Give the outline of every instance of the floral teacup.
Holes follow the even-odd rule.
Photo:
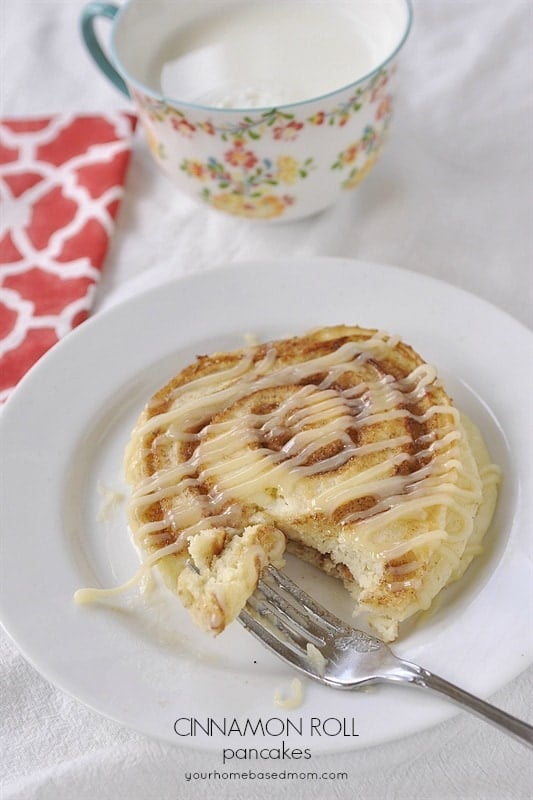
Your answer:
[[[362,31],[380,31],[380,43],[362,75],[352,75],[339,86],[287,102],[253,103],[254,107],[229,107],[188,97],[184,85],[181,101],[179,84],[171,95],[147,78],[168,35],[183,25],[196,25],[211,14],[251,8],[250,0],[196,0],[194,4],[183,0],[128,0],[121,8],[104,3],[88,3],[82,14],[82,32],[92,58],[112,82],[134,101],[154,159],[180,189],[219,210],[236,216],[265,220],[291,220],[311,215],[333,204],[345,189],[355,187],[375,164],[388,133],[392,111],[396,59],[408,35],[412,16],[409,0],[316,0],[313,5],[332,10],[337,2],[362,22]],[[95,20],[102,16],[112,19],[111,60],[104,54],[95,32]],[[286,10],[292,2],[299,14],[305,7],[302,0],[284,0]],[[252,4],[255,10],[262,5],[271,7],[277,0],[261,0]],[[316,59],[324,56],[318,49]]]

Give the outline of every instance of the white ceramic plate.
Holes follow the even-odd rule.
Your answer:
[[[533,662],[533,644],[523,615],[530,600],[533,575],[529,541],[533,524],[531,484],[533,441],[530,419],[532,334],[516,321],[480,299],[434,279],[393,268],[347,260],[313,258],[308,260],[246,263],[171,282],[103,312],[77,329],[36,365],[14,393],[0,419],[3,471],[0,493],[3,546],[0,581],[0,615],[5,627],[26,657],[47,679],[107,716],[163,740],[204,748],[258,746],[261,736],[177,736],[173,726],[186,733],[187,718],[224,723],[290,718],[303,735],[276,736],[280,723],[270,722],[267,746],[307,746],[314,753],[369,746],[421,730],[456,713],[452,704],[409,687],[379,686],[368,692],[342,693],[304,680],[304,702],[290,713],[273,705],[275,688],[288,689],[293,673],[236,624],[214,641],[197,631],[177,601],[156,592],[149,605],[134,591],[111,606],[75,606],[72,597],[79,586],[113,586],[130,577],[138,564],[125,526],[123,505],[102,514],[106,487],[123,493],[122,453],[134,420],[151,393],[197,354],[242,345],[246,332],[263,339],[300,333],[315,326],[345,322],[383,328],[402,337],[439,368],[456,403],[477,422],[505,476],[497,512],[482,554],[460,582],[444,593],[433,612],[412,626],[395,648],[397,653],[486,698]],[[345,615],[344,594],[332,580],[316,575],[312,592]],[[307,585],[313,576],[308,568],[292,563],[293,574]],[[347,720],[342,732],[335,720]]]

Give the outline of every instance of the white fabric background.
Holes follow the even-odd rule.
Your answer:
[[[531,268],[533,263],[533,4],[528,0],[415,0],[415,24],[401,62],[401,79],[392,138],[375,170],[358,189],[320,217],[271,227],[224,217],[180,195],[153,166],[141,135],[137,137],[124,201],[97,298],[97,309],[170,276],[206,270],[229,261],[280,255],[325,255],[351,257],[391,264],[444,279],[486,298],[528,325],[533,325]],[[314,757],[313,768],[349,771],[350,781],[323,783],[227,782],[187,783],[184,772],[220,768],[216,757],[154,742],[104,719],[44,681],[20,656],[16,648],[4,634],[0,635],[1,737],[0,797],[5,800],[183,800],[198,798],[300,798],[382,800],[525,800],[533,795],[533,763],[528,749],[466,713],[422,734],[348,756]],[[96,71],[82,47],[78,31],[81,0],[0,0],[0,113],[5,116],[44,114],[63,110],[86,111],[128,107],[128,103]],[[532,721],[533,671],[532,667],[491,699],[495,704]]]

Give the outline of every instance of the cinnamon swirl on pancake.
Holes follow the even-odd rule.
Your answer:
[[[341,579],[378,633],[389,642],[397,637],[399,623],[426,608],[445,585],[462,574],[478,551],[495,506],[498,478],[478,431],[458,413],[432,368],[410,346],[382,331],[343,326],[320,329],[299,337],[201,357],[180,372],[149,401],[134,430],[126,454],[127,476],[132,488],[128,521],[145,560],[155,561],[168,587],[178,595],[201,627],[217,635],[236,617],[255,587],[262,567],[270,562],[280,566],[285,548]]]

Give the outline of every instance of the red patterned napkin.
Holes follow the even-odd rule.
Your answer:
[[[62,114],[40,119],[0,120],[0,402],[4,401],[12,389],[39,357],[88,315],[122,195],[136,118],[123,112],[95,115]]]

